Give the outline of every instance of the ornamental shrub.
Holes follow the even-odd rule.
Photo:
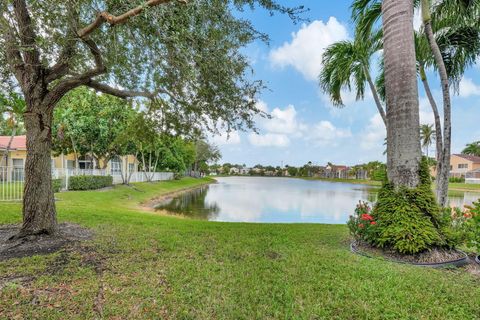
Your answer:
[[[472,206],[466,206],[464,211],[457,210],[458,214],[456,216],[459,221],[460,219],[460,224],[463,228],[465,236],[465,241],[467,246],[474,249],[478,253],[480,254],[480,200],[476,202],[474,202]]]
[[[56,193],[60,192],[62,184],[62,180],[60,179],[52,179],[52,184],[53,192]]]
[[[357,239],[363,240],[376,247],[390,248],[404,254],[415,254],[433,247],[455,247],[459,242],[458,234],[451,227],[451,220],[443,212],[436,202],[431,186],[431,182],[427,164],[424,158],[421,164],[420,177],[420,183],[417,188],[411,189],[404,187],[395,189],[391,184],[385,182],[379,192],[377,202],[369,215],[376,224],[367,226],[368,230],[361,232],[356,231],[353,227],[349,227],[352,233]],[[362,209],[357,206],[356,215],[350,219],[349,226],[359,226],[361,222],[363,213],[358,214]]]
[[[82,176],[72,176],[69,180],[69,187],[68,185],[69,190],[92,190],[99,189],[112,186],[113,182],[113,176],[102,176],[84,175]]]

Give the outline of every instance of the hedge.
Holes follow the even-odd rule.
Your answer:
[[[52,184],[53,192],[56,193],[60,192],[62,184],[62,180],[60,179],[52,179]]]
[[[86,175],[84,176],[74,176],[70,177],[68,189],[71,190],[91,190],[103,188],[112,186],[113,182],[113,176],[92,176]]]

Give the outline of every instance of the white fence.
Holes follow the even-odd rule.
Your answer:
[[[119,172],[111,172],[110,170],[100,169],[56,169],[52,169],[52,179],[61,179],[61,190],[68,190],[70,178],[74,176],[91,175],[105,176],[110,175],[113,177],[113,184],[123,184],[126,179],[129,183],[153,181],[159,181],[172,180],[175,175],[171,172],[131,172],[126,175]],[[0,167],[0,201],[21,201],[23,197],[24,171],[24,167]]]
[[[23,196],[24,172],[24,167],[18,167],[14,166],[12,167],[0,167],[0,201],[13,201],[22,200]]]

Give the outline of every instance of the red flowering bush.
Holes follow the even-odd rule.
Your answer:
[[[360,201],[357,205],[355,209],[354,215],[351,215],[347,224],[350,230],[350,233],[358,240],[362,240],[370,243],[376,235],[376,226],[377,222],[371,213],[371,208],[367,202]]]
[[[452,208],[451,214],[452,224],[452,228],[461,234],[461,241],[467,246],[475,250],[480,253],[480,200],[471,206],[465,206],[463,210],[459,208]]]

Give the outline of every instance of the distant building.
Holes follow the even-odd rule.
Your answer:
[[[343,165],[338,165],[328,164],[326,167],[326,178],[327,178],[348,179],[349,173],[349,169],[347,166]]]
[[[451,154],[449,177],[465,178],[467,183],[480,183],[480,157],[476,156],[461,154]],[[437,174],[435,166],[432,166],[430,170],[431,175],[435,177]]]
[[[230,168],[229,174],[234,175],[238,174],[240,173],[240,169],[236,167],[231,167],[233,168]]]
[[[239,169],[239,174],[242,175],[249,175],[251,170],[251,168],[250,168],[243,167]]]

